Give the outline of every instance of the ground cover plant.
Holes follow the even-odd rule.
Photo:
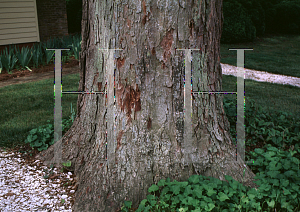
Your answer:
[[[260,186],[258,189],[246,187],[237,181],[233,180],[231,176],[226,176],[227,183],[214,178],[197,175],[191,176],[188,181],[182,182],[175,181],[171,182],[169,178],[163,179],[156,185],[152,185],[148,190],[149,194],[146,199],[141,201],[138,209],[130,210],[132,202],[125,201],[122,211],[191,211],[195,212],[202,211],[272,211],[300,211],[300,172],[299,168],[300,160],[300,119],[295,117],[290,113],[278,111],[271,114],[255,104],[254,100],[246,98],[246,109],[245,113],[246,131],[246,150],[250,149],[255,151],[246,151],[246,161],[254,161],[248,165],[256,175],[256,184]],[[236,132],[235,126],[236,120],[236,111],[230,110],[235,103],[229,99],[224,99],[224,109],[230,122],[232,138],[235,138]]]
[[[47,149],[50,146],[54,144],[54,128],[53,124],[49,124],[42,126],[39,127],[31,130],[25,141],[25,143],[29,143],[32,148],[37,148],[38,151],[42,151]],[[71,126],[74,121],[75,115],[74,107],[72,111],[72,102],[71,104],[71,115],[69,119],[63,119],[62,122],[62,133],[64,134]],[[47,120],[48,123],[51,120]]]
[[[300,211],[299,187],[300,183],[299,161],[300,157],[299,147],[300,135],[300,127],[299,100],[300,88],[293,86],[275,84],[250,80],[245,80],[246,106],[245,112],[246,140],[246,161],[255,161],[249,165],[256,176],[259,189],[250,189],[235,181],[230,176],[226,177],[227,182],[199,175],[192,176],[185,182],[173,182],[169,179],[163,179],[156,185],[152,185],[149,189],[149,194],[146,200],[142,200],[139,206],[139,211],[276,211]],[[0,98],[5,100],[0,105],[0,110],[4,112],[0,114],[0,146],[10,148],[28,145],[34,149],[45,149],[51,143],[53,136],[53,111],[54,107],[53,90],[53,78],[36,82],[9,86],[0,88]],[[63,118],[63,134],[70,128],[76,114],[77,95],[63,94],[62,98]],[[230,134],[235,142],[236,108],[236,95],[224,95],[224,109],[230,123]],[[78,89],[79,74],[63,76],[63,90],[74,91]],[[236,77],[223,75],[222,91],[236,91]],[[125,201],[122,211],[138,211],[138,209],[132,209],[130,201]],[[268,68],[272,66],[272,60],[264,63]],[[245,52],[246,68],[248,63],[247,52]],[[274,56],[275,60],[281,60],[281,55]],[[286,52],[287,57],[293,57],[293,53]],[[292,61],[289,66],[294,67],[297,61]],[[276,44],[274,48],[280,48]],[[256,49],[256,45],[262,44],[253,44]],[[236,61],[236,51],[234,56]],[[260,53],[257,58],[261,57]]]

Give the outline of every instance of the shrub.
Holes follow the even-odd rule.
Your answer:
[[[300,32],[300,2],[298,1],[283,1],[281,2],[275,6],[276,14],[274,18],[274,25],[278,32],[286,34],[299,34]]]
[[[259,0],[240,0],[242,5],[244,6],[247,11],[256,29],[256,36],[259,36],[264,35],[266,26],[265,23],[265,12],[261,5],[261,1]]]
[[[223,10],[224,18],[222,35],[221,40],[222,43],[235,43],[240,42],[253,41],[256,36],[256,30],[254,25],[251,19],[246,10],[239,2],[235,1],[224,1],[223,4]]]

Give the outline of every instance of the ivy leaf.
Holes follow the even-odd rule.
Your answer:
[[[229,199],[229,198],[225,193],[221,192],[218,194],[219,198],[218,199],[223,202],[224,201],[227,199]]]

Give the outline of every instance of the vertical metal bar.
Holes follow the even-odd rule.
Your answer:
[[[61,60],[61,50],[71,50],[69,49],[45,49],[48,50],[55,50],[55,71],[54,92],[55,103],[54,108],[54,144],[62,138],[62,108],[61,104],[62,90],[62,82],[61,77],[62,79]],[[62,161],[61,155],[62,157],[61,142],[60,144],[55,146],[54,151],[54,159],[55,159],[54,163],[61,163]],[[51,161],[46,161],[47,163]]]
[[[114,132],[114,56],[114,49],[108,51],[107,70],[107,76],[108,84],[107,103],[108,101],[107,110],[107,138],[108,142],[107,146],[107,150],[108,166],[110,169],[114,167],[115,163],[115,148],[116,148]]]
[[[191,96],[191,88],[192,90],[191,83],[191,50],[187,49],[186,51],[185,49],[185,75],[184,96],[184,139],[185,163],[191,163],[190,154],[191,154],[193,149],[192,142],[192,119],[191,114],[192,116],[192,112],[191,105],[192,107]]]
[[[193,130],[192,123],[192,95],[191,74],[191,51],[194,50],[201,50],[199,49],[175,49],[178,50],[184,50],[185,52],[185,75],[184,96],[184,145],[183,143],[184,149],[184,153],[185,159],[184,157],[185,164],[187,164],[191,163],[191,157],[190,157],[193,151],[192,134]]]
[[[54,144],[62,138],[62,113],[61,98],[62,86],[61,79],[62,75],[61,70],[61,49],[56,49],[55,52],[55,78],[54,91],[55,95],[54,120]],[[53,162],[57,163],[61,162],[61,158],[62,154],[61,145],[59,146],[56,145],[54,149],[54,154],[58,155],[53,158],[58,160]]]
[[[237,121],[236,125],[237,135],[237,150],[240,155],[241,159],[245,162],[245,135],[244,114],[244,65],[244,50],[237,50]]]
[[[245,163],[245,129],[244,120],[245,100],[245,95],[244,80],[245,76],[244,69],[244,50],[254,50],[252,49],[228,49],[231,50],[237,50],[237,120],[236,124],[237,140],[237,152],[240,156],[244,163]]]
[[[104,50],[108,51],[108,56],[106,69],[107,73],[107,81],[106,79],[107,85],[107,136],[107,152],[108,168],[112,169],[115,165],[115,154],[116,144],[115,137],[116,139],[114,127],[115,127],[115,120],[114,93],[114,51],[117,50],[124,50],[122,49],[98,49],[100,50]]]

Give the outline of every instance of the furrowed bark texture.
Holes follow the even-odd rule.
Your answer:
[[[73,169],[79,181],[75,199],[74,211],[118,211],[125,200],[133,202],[133,207],[137,208],[140,201],[146,198],[150,186],[160,180],[169,177],[173,180],[184,181],[194,174],[210,176],[225,180],[224,175],[229,175],[242,183],[244,164],[238,154],[236,162],[236,149],[232,144],[229,132],[229,124],[223,109],[223,96],[219,94],[193,94],[192,107],[193,134],[192,138],[193,146],[192,163],[186,164],[184,160],[183,136],[184,82],[184,52],[176,49],[202,49],[198,51],[192,51],[192,63],[193,91],[222,91],[222,75],[220,63],[220,43],[222,20],[222,0],[190,0],[186,1],[132,0],[107,1],[93,0],[83,0],[82,49],[80,57],[80,65],[81,69],[79,90],[92,91],[104,91],[107,78],[107,54],[99,49],[123,49],[123,51],[115,51],[115,107],[115,137],[116,141],[115,166],[111,169],[107,168],[106,155],[106,114],[105,94],[79,95],[77,106],[77,117],[72,127],[61,140],[40,155],[44,160],[53,158],[53,147],[61,141],[63,161],[71,160]],[[253,174],[247,166],[243,184],[254,187]]]

